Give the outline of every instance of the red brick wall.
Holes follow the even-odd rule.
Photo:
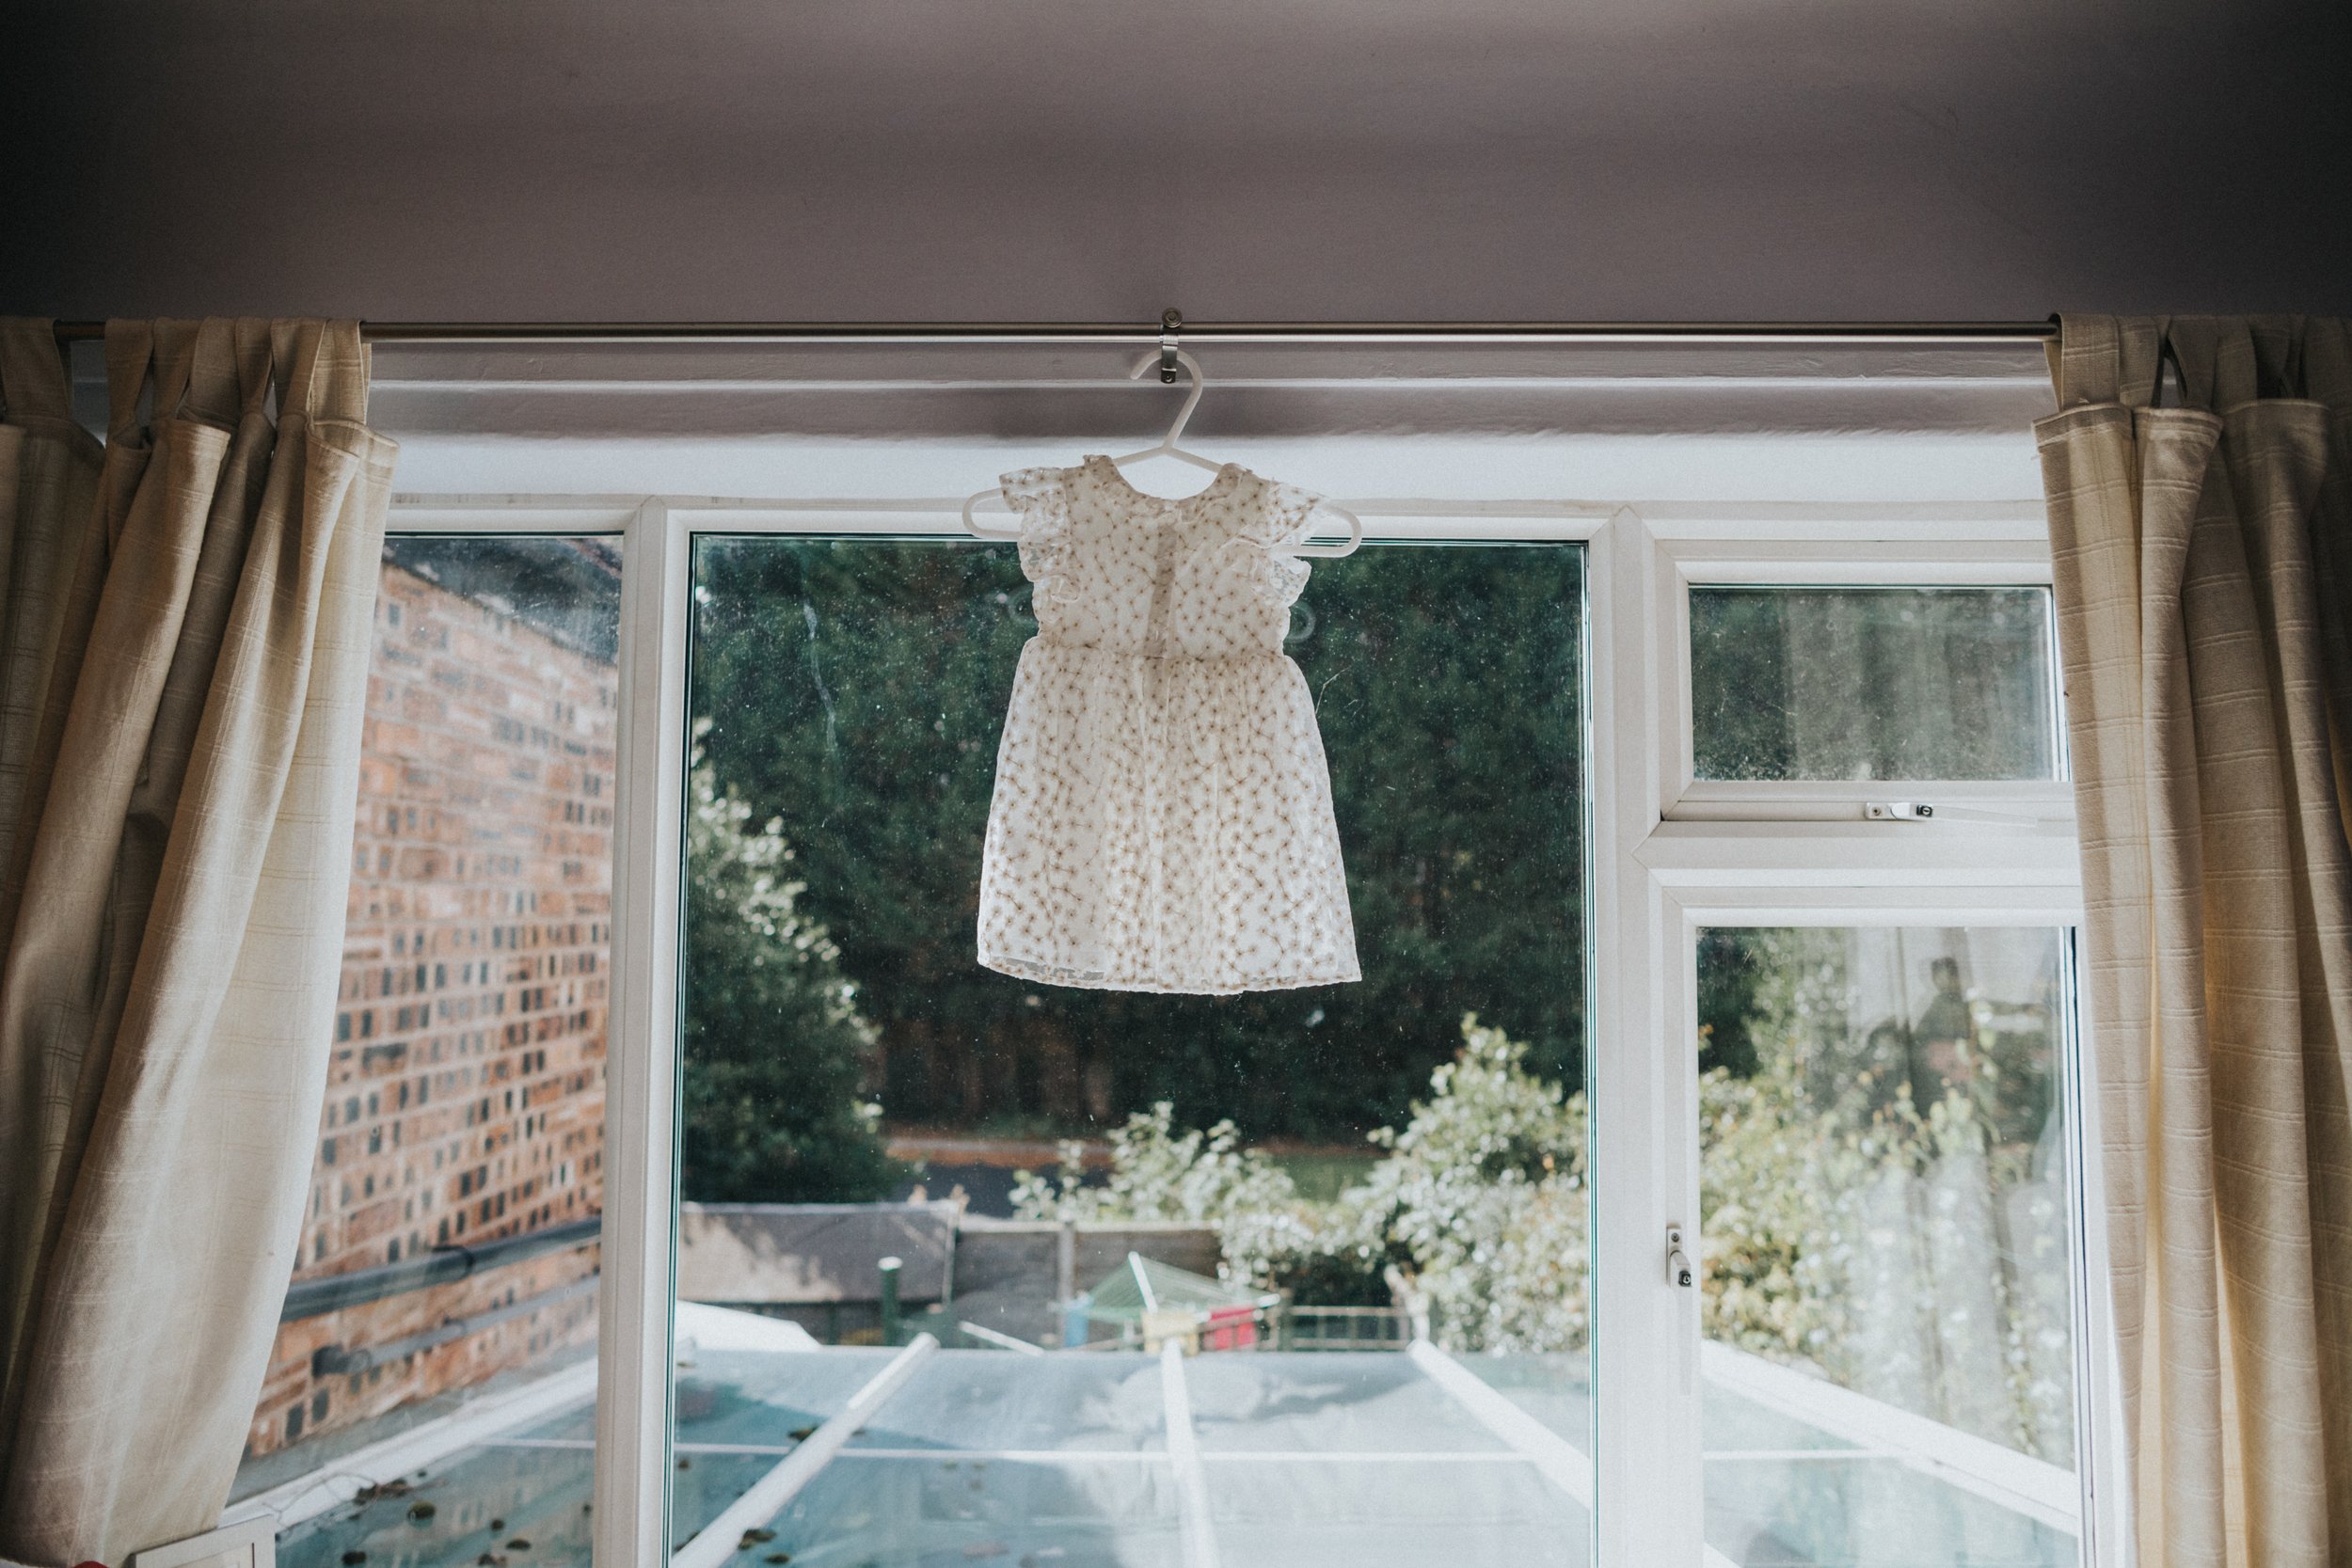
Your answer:
[[[443,1243],[477,1243],[595,1215],[599,1208],[617,684],[612,664],[566,647],[521,620],[388,563],[381,578],[334,1053],[295,1280],[396,1263]],[[594,1295],[582,1295],[359,1375],[310,1378],[311,1353],[328,1343],[356,1350],[552,1290],[595,1271],[594,1247],[548,1256],[281,1327],[247,1444],[255,1455],[594,1340]]]

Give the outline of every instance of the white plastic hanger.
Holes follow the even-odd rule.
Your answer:
[[[1119,467],[1153,457],[1170,457],[1216,473],[1227,466],[1179,446],[1178,441],[1203,394],[1206,381],[1198,362],[1185,351],[1171,348],[1146,356],[1131,373],[1131,380],[1161,366],[1168,355],[1192,376],[1192,388],[1165,437],[1152,447],[1109,458]],[[1327,500],[1319,500],[1316,510],[1346,519],[1351,532],[1345,545],[1323,546],[1291,545],[1271,546],[1269,553],[1323,559],[1340,559],[1354,553],[1363,540],[1362,521],[1353,513]],[[982,525],[975,515],[979,504],[993,498],[1001,500],[1001,488],[989,488],[975,493],[962,504],[962,523],[971,533],[984,540],[1017,541],[1021,536],[1019,528],[998,529]]]

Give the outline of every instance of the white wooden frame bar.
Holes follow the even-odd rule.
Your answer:
[[[1427,1339],[1417,1339],[1406,1352],[1423,1372],[1493,1436],[1528,1462],[1582,1510],[1591,1511],[1594,1499],[1590,1462],[1586,1455],[1461,1365],[1454,1357]]]
[[[667,506],[649,500],[632,517],[625,541],[619,681],[621,686],[612,971],[606,1079],[605,1174],[593,1559],[599,1564],[660,1564],[669,1558],[668,1499],[674,1258],[675,1135],[681,878],[685,781],[688,536]]]
[[[472,1399],[446,1416],[435,1418],[335,1459],[324,1472],[302,1476],[228,1506],[221,1518],[224,1526],[267,1517],[275,1529],[284,1530],[349,1502],[363,1487],[400,1479],[469,1448],[511,1441],[500,1435],[590,1403],[594,1400],[597,1369],[593,1361],[583,1360],[522,1386]]]
[[[2082,1497],[2075,1474],[1981,1438],[1744,1352],[1712,1341],[1701,1345],[1701,1362],[1710,1382],[1774,1409],[1787,1412],[1821,1431],[1855,1445],[1851,1449],[1811,1449],[1812,1458],[1832,1462],[1855,1457],[1889,1459],[1916,1473],[1970,1493],[2066,1533],[2080,1535]]]
[[[738,1554],[744,1532],[766,1525],[840,1454],[851,1438],[940,1346],[935,1337],[922,1332],[909,1343],[806,1438],[691,1538],[672,1558],[673,1568],[717,1568]]]
[[[1164,1340],[1159,1356],[1166,1456],[1172,1468],[1177,1496],[1182,1559],[1185,1568],[1220,1568],[1220,1557],[1200,1448],[1192,1418],[1183,1345],[1173,1338]]]

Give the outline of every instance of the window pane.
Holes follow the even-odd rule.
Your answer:
[[[2015,780],[2054,778],[2058,768],[2047,591],[2037,588],[1837,589],[1694,586],[1690,596],[1694,773],[1701,780]]]
[[[718,1338],[779,1347],[733,1363],[680,1353],[679,1486],[749,1442],[783,1454],[822,1423],[811,1416],[753,1416],[744,1378],[797,1391],[849,1356],[889,1358],[924,1332],[938,1338],[803,1490],[743,1514],[677,1510],[679,1526],[803,1560],[1179,1562],[1200,1535],[1226,1562],[1419,1562],[1446,1543],[1552,1564],[1584,1561],[1589,1512],[1556,1477],[1589,1471],[1584,1085],[1582,552],[1574,546],[1376,547],[1313,570],[1287,640],[1317,701],[1365,980],[1358,984],[1216,998],[1061,989],[982,970],[975,959],[977,879],[999,734],[1021,647],[1036,628],[1014,552],[953,544],[704,538],[696,550],[678,1311]],[[1552,1433],[1515,1448],[1515,1406]],[[769,1404],[818,1413],[818,1396],[774,1393]],[[1511,1378],[1483,1370],[1488,1350],[1511,1352]],[[1406,1353],[1422,1323],[1441,1349]]]
[[[2072,1216],[2060,1046],[2065,1022],[2064,933],[2041,928],[1708,929],[1699,937],[1704,1416],[1708,1543],[1738,1564],[2074,1564],[2080,1555],[2070,1259]]]
[[[370,1561],[455,1566],[514,1538],[532,1542],[532,1562],[587,1564],[616,705],[618,547],[596,540],[390,538],[379,579],[341,987],[326,1101],[297,1262],[236,1492],[270,1494],[285,1523],[278,1560],[296,1568]],[[381,1473],[365,1450],[397,1433],[411,1447],[396,1473]]]

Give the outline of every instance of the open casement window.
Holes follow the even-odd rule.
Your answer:
[[[592,1508],[620,674],[621,540],[577,517],[555,532],[389,533],[379,574],[340,995],[318,1143],[294,1271],[228,1519],[274,1521],[279,1561],[460,1560],[522,1539],[546,1560],[586,1560]]]
[[[677,1322],[671,1532],[686,1565],[723,1563],[742,1542],[805,1559],[1258,1561],[1270,1554],[1414,1560],[1466,1546],[1483,1560],[1584,1562],[1591,1524],[1584,1081],[1584,551],[1577,542],[1383,540],[1315,570],[1290,615],[1286,649],[1316,693],[1365,979],[1218,999],[1054,987],[977,969],[972,960],[975,880],[1013,668],[1037,622],[1015,552],[1004,546],[846,535],[698,531],[693,538]],[[990,1190],[985,1156],[1023,1122],[1127,1140],[1120,1189]],[[1393,1158],[1482,1188],[1468,1205],[1378,1183],[1368,1130],[1413,1127],[1416,1099],[1484,1119],[1486,1170],[1415,1146]],[[1528,1253],[1524,1264],[1428,1271],[1388,1210]],[[930,1171],[896,1173],[854,1121],[870,1093],[903,1125],[943,1127]],[[1186,1141],[1227,1120],[1282,1158],[1198,1157]],[[747,1324],[803,1336],[798,1357],[744,1344]],[[1356,1195],[1310,1213],[1299,1182],[1319,1177]],[[858,1373],[819,1388],[801,1374],[838,1361]],[[921,1199],[844,1212],[914,1182]],[[747,942],[747,915],[790,940]],[[1431,1075],[1467,1049],[1439,1098]],[[790,899],[753,885],[768,865]]]

